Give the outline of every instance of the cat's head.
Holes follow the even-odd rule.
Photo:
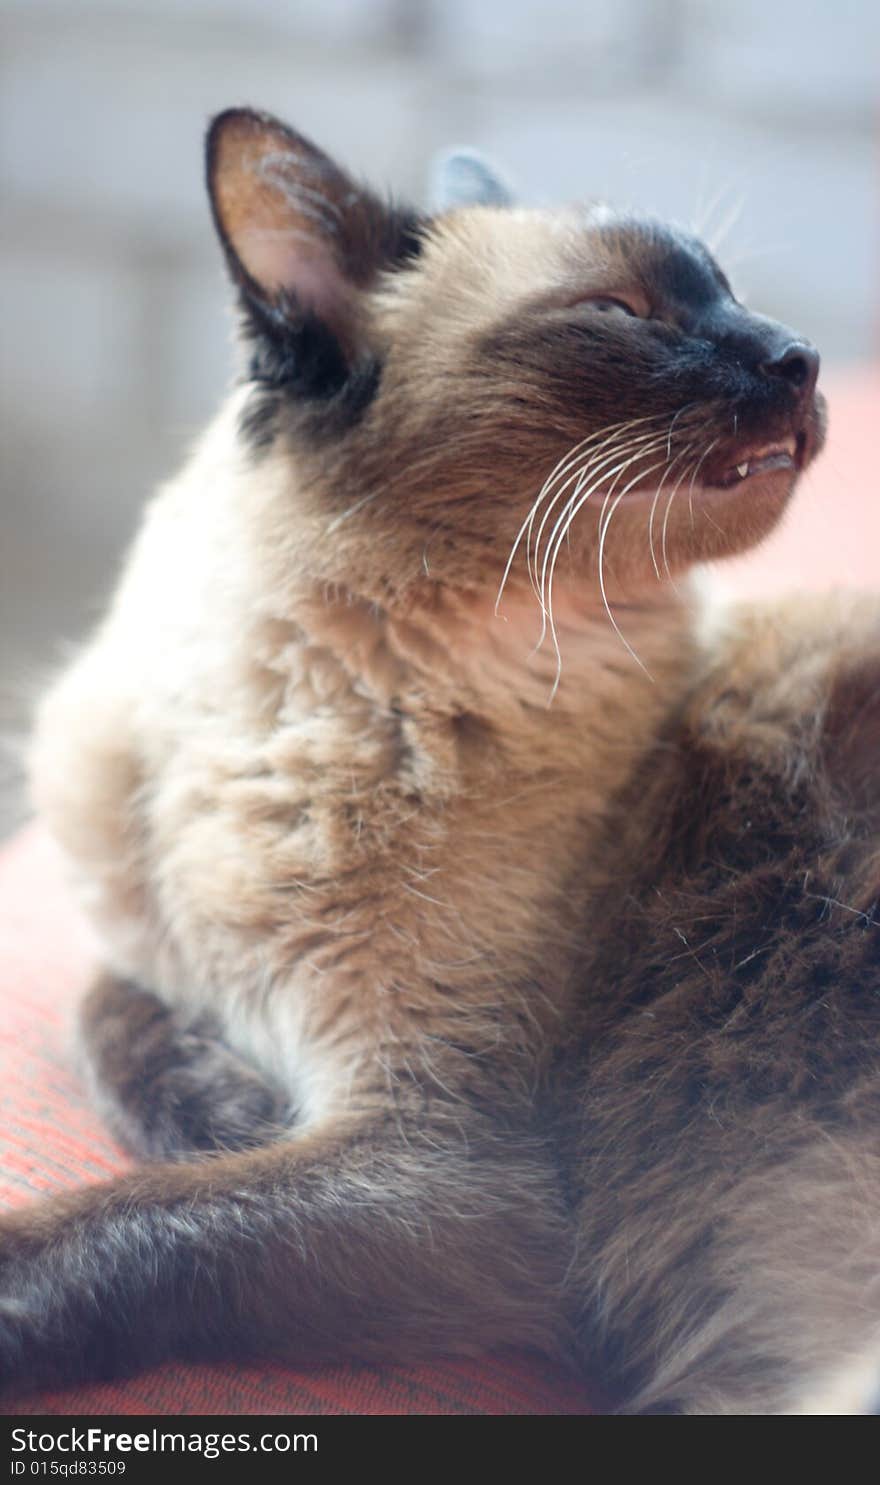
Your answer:
[[[272,117],[234,109],[216,118],[208,135],[208,180],[214,217],[240,297],[249,356],[248,391],[239,432],[253,467],[289,465],[292,506],[307,514],[302,559],[324,577],[388,599],[426,580],[497,587],[519,534],[509,581],[546,585],[560,555],[572,581],[618,580],[632,589],[697,561],[730,555],[758,541],[776,522],[800,473],[822,444],[823,406],[816,393],[818,353],[801,335],[740,305],[720,269],[700,241],[664,223],[587,205],[551,211],[517,208],[476,164],[463,177],[489,204],[455,204],[429,216],[392,206],[359,185],[313,145]]]

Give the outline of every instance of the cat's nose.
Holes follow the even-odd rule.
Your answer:
[[[800,403],[806,403],[812,396],[816,386],[820,364],[819,352],[808,342],[794,339],[762,364],[761,369],[764,375],[784,380],[796,394]]]

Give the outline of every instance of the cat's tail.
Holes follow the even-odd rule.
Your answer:
[[[0,1373],[4,1386],[30,1387],[120,1375],[169,1358],[272,1356],[298,1360],[346,1357],[404,1360],[442,1353],[479,1353],[496,1344],[520,1344],[558,1353],[563,1343],[559,1296],[568,1238],[554,1173],[535,1138],[463,1124],[452,1108],[441,1117],[341,1121],[256,1150],[211,1156],[186,1164],[158,1164],[117,1182],[91,1187],[6,1216],[0,1223]]]

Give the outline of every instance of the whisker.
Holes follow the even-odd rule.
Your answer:
[[[689,484],[688,499],[691,526],[693,530],[694,522],[693,496],[696,479],[700,469],[711,451],[719,441],[716,437],[705,450],[697,463],[691,476]],[[664,517],[663,536],[662,545],[665,563],[665,544],[666,528],[669,512],[668,507]],[[666,571],[669,572],[668,563],[666,563]]]
[[[716,438],[707,448],[701,458],[691,478],[688,497],[690,518],[692,529],[694,522],[693,496],[695,480],[700,468],[705,461],[708,455],[717,444],[719,440]]]
[[[382,491],[378,489],[360,498],[339,515],[334,518],[326,528],[325,535],[330,536],[346,521],[353,515],[377,498]]]
[[[741,217],[746,201],[746,191],[742,190],[733,200],[718,223],[713,226],[711,232],[705,233],[705,240],[709,250],[713,255],[717,255],[725,239]]]
[[[688,477],[689,470],[686,466],[676,482],[670,494],[664,514],[663,528],[662,555],[665,577],[670,583],[675,591],[678,591],[669,567],[665,541],[665,537],[669,514],[675,498],[684,480]]]
[[[598,557],[598,574],[600,591],[605,609],[613,628],[627,650],[649,679],[653,679],[644,663],[625,637],[615,619],[607,595],[604,578],[604,552],[607,533],[616,510],[629,489],[641,479],[663,467],[666,461],[662,460],[635,476],[614,499],[603,525],[602,517],[605,507],[600,515],[600,527]]]
[[[653,535],[654,522],[657,506],[665,483],[667,478],[677,463],[688,455],[695,448],[692,440],[684,445],[677,455],[669,462],[656,491],[650,509],[648,527],[648,534],[649,550],[656,577],[661,581],[661,574],[659,565],[657,561]]]
[[[668,452],[671,457],[671,449],[672,439],[677,425],[680,419],[684,417],[688,412],[699,406],[699,402],[692,401],[683,405],[674,415],[669,425],[668,438]]]
[[[624,428],[629,425],[623,423],[608,425],[587,436],[562,456],[544,483],[517,534],[510,552],[496,599],[495,610],[496,616],[513,563],[524,536],[530,534],[538,508],[554,485],[580,458],[590,445],[605,435]],[[527,546],[527,560],[530,576],[532,570]],[[532,581],[537,595],[534,578]]]
[[[626,457],[615,466],[592,481],[582,494],[582,484],[569,501],[558,520],[545,549],[545,555],[541,576],[542,629],[536,648],[540,648],[549,626],[558,665],[560,661],[559,648],[552,607],[553,579],[562,545],[574,519],[592,493],[608,479],[613,477],[612,490],[620,476],[637,460],[655,451],[659,441],[654,437],[651,442],[632,453],[630,445]],[[618,449],[612,457],[617,457]]]
[[[535,543],[534,586],[538,583],[537,563],[543,532],[553,509],[564,492],[573,481],[589,478],[592,469],[597,467],[594,462],[595,457],[606,449],[609,444],[613,445],[621,440],[623,434],[631,429],[650,421],[656,421],[656,417],[645,417],[614,425],[610,436],[604,439],[592,453],[592,457],[582,469],[580,475],[572,475],[557,491],[545,512],[540,525]],[[613,448],[608,458],[613,459],[620,450]],[[654,435],[648,433],[637,436],[638,441]]]
[[[598,462],[590,461],[581,472],[574,489],[556,522],[545,547],[545,555],[540,576],[540,587],[536,591],[542,606],[546,608],[544,600],[548,564],[560,528],[564,527],[563,537],[570,528],[569,514],[576,505],[579,510],[584,486],[588,481],[592,481],[584,499],[588,497],[604,480],[624,470],[634,459],[652,452],[659,445],[657,431],[640,435],[616,446]],[[550,512],[549,508],[538,534],[538,544]],[[607,467],[622,455],[624,459],[611,470]],[[600,470],[605,472],[597,479],[592,479]],[[535,574],[537,580],[537,560]]]
[[[734,182],[730,180],[722,183],[712,194],[707,202],[698,202],[690,222],[691,229],[695,235],[706,241],[712,228],[712,218],[725,206],[725,200],[734,188]]]
[[[687,428],[687,415],[700,405],[694,401],[681,406],[668,422],[665,415],[655,414],[608,425],[577,442],[557,461],[535,498],[512,543],[494,605],[497,616],[514,563],[523,542],[529,580],[541,609],[541,632],[534,650],[539,651],[549,631],[556,660],[556,674],[547,705],[553,701],[561,681],[562,655],[553,610],[555,573],[563,545],[570,540],[573,524],[588,499],[601,487],[607,486],[598,522],[598,578],[602,601],[612,628],[635,662],[648,674],[646,667],[620,629],[609,603],[604,567],[609,527],[622,500],[638,483],[662,468],[663,473],[652,499],[648,524],[649,550],[656,577],[662,579],[654,541],[655,519],[663,489],[679,463],[685,464],[670,493],[664,512],[661,542],[662,563],[671,583],[666,534],[672,506],[683,481],[690,475],[690,499],[693,520],[693,493],[699,471],[718,439],[709,444],[693,464],[686,463],[695,450],[696,418]],[[666,457],[638,470],[617,494],[617,487],[630,469],[663,448]],[[683,421],[686,442],[673,454],[673,438]]]
[[[557,662],[557,675],[551,698],[555,695],[561,673],[561,654],[553,615],[552,602],[553,577],[561,548],[568,530],[590,496],[611,475],[615,476],[605,499],[612,494],[619,479],[632,464],[656,451],[665,441],[665,434],[631,454],[611,471],[606,473],[592,483],[575,504],[571,504],[559,519],[547,547],[542,575],[542,595],[546,594],[540,644],[543,640],[548,621]],[[643,476],[643,472],[639,472],[625,489],[629,490]],[[563,520],[565,524],[554,545],[554,538]],[[546,575],[549,562],[549,580]]]
[[[669,566],[667,552],[667,530],[670,511],[676,495],[686,474],[676,483],[665,511],[662,530],[661,549],[665,572],[668,580],[677,591]],[[695,465],[690,479],[689,500],[692,501],[693,488],[699,471],[708,455],[719,441],[716,437],[707,447]]]

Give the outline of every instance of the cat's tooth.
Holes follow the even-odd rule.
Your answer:
[[[749,467],[748,461],[747,461],[736,466],[737,473],[739,474],[740,478],[744,478],[747,476]]]

